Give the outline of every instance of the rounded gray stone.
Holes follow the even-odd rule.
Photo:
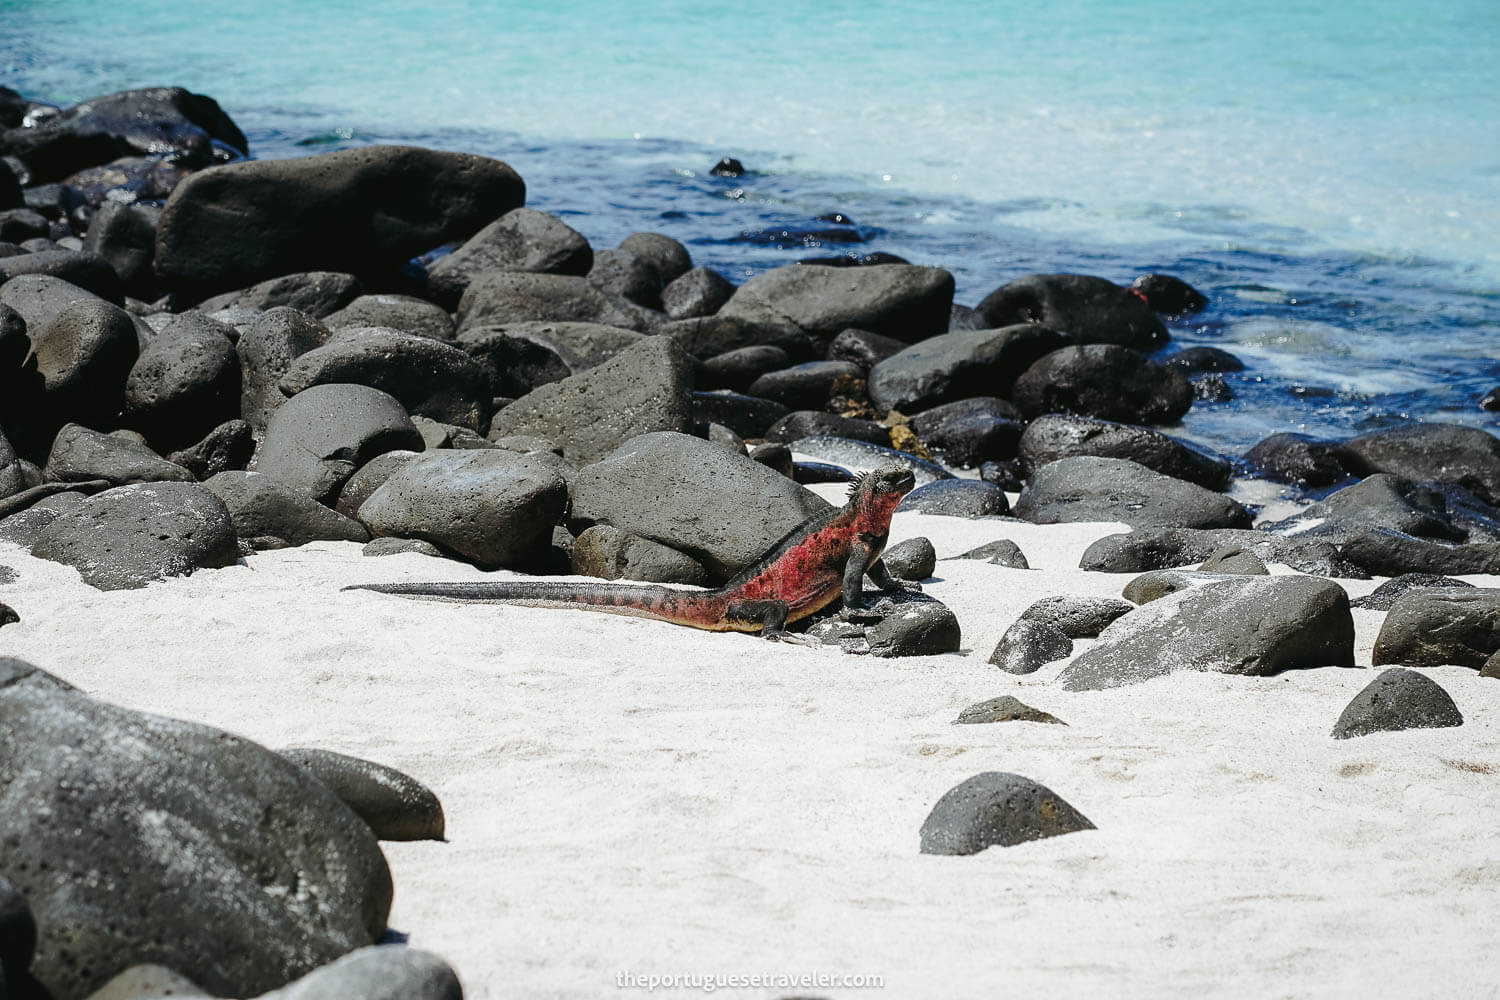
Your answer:
[[[273,413],[256,460],[256,470],[280,481],[290,489],[324,504],[331,504],[354,472],[376,456],[394,450],[422,451],[423,439],[400,402],[382,390],[360,385],[320,385],[292,397]]]
[[[1341,714],[1331,734],[1334,739],[1346,739],[1381,731],[1395,731],[1416,728],[1443,728],[1463,725],[1463,717],[1450,695],[1432,679],[1411,670],[1392,668],[1384,671],[1354,697]]]
[[[920,848],[923,854],[961,855],[974,854],[992,846],[1011,846],[1030,841],[1095,828],[1094,824],[1048,787],[1017,774],[1002,772],[984,772],[970,778],[951,789],[939,799],[921,827]]]
[[[321,749],[296,747],[279,750],[280,754],[327,786],[367,824],[378,839],[387,841],[444,840],[445,818],[439,799],[427,786],[397,769],[360,758]]]

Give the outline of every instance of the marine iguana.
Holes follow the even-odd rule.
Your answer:
[[[786,639],[785,625],[821,610],[842,595],[846,608],[863,608],[863,578],[867,572],[882,590],[915,589],[915,585],[894,578],[881,561],[894,509],[915,484],[912,471],[898,466],[888,466],[855,478],[844,507],[812,517],[783,537],[767,553],[720,587],[704,590],[684,590],[650,585],[540,582],[370,584],[342,588],[430,599],[546,607],[569,607],[648,618],[711,631],[759,632],[764,638]]]

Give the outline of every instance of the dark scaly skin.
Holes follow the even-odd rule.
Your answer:
[[[343,588],[440,600],[501,603],[545,607],[569,607],[648,618],[711,631],[759,632],[768,638],[783,638],[785,625],[816,613],[842,595],[846,608],[863,608],[863,578],[867,573],[883,591],[910,587],[893,577],[880,562],[894,509],[915,484],[911,471],[890,465],[856,481],[843,508],[813,517],[787,534],[762,557],[719,588],[698,591],[618,583],[537,583],[520,581],[493,583],[427,583],[355,586]]]

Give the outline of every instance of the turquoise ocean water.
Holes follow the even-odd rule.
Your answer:
[[[533,206],[560,214],[601,248],[640,228],[668,232],[734,280],[800,257],[845,250],[748,236],[767,230],[817,228],[816,215],[839,210],[856,219],[873,249],[952,269],[967,305],[1010,278],[1031,271],[1085,271],[1123,282],[1148,269],[1179,274],[1213,297],[1211,310],[1173,328],[1175,343],[1220,345],[1249,361],[1252,370],[1229,378],[1236,402],[1194,406],[1181,432],[1234,453],[1275,429],[1339,435],[1420,417],[1495,427],[1474,401],[1500,383],[1500,3],[1489,0],[1431,3],[1355,0],[1342,4],[1072,0],[1041,4],[845,2],[720,5],[683,2],[289,2],[235,6],[0,1],[0,83],[60,104],[131,86],[177,84],[214,96],[248,133],[256,156],[291,156],[373,141],[412,142],[497,155],[521,171]],[[706,175],[719,155],[737,155],[753,172],[736,182]]]

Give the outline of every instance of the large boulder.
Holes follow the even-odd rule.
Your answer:
[[[598,367],[536,389],[497,412],[490,426],[493,436],[530,435],[544,438],[561,447],[566,458],[576,463],[596,462],[636,435],[659,431],[685,432],[693,426],[692,361],[670,338],[652,337],[639,342]]]
[[[54,440],[44,471],[47,479],[54,482],[81,483],[103,480],[115,486],[137,483],[169,481],[192,482],[194,478],[190,471],[167,460],[137,440],[125,434],[106,434],[75,424],[66,424],[59,431]]]
[[[1038,360],[1071,342],[1065,335],[1049,329],[1023,324],[994,329],[950,333],[930,337],[876,363],[869,373],[869,395],[881,411],[894,409],[909,414],[954,401],[977,396],[1009,396],[1017,379]]]
[[[1041,358],[1016,380],[1012,398],[1029,419],[1054,412],[1139,424],[1160,424],[1174,422],[1189,410],[1193,400],[1193,386],[1179,370],[1156,364],[1132,349],[1110,344],[1063,347]]]
[[[238,537],[256,541],[258,547],[266,547],[267,538],[293,547],[319,540],[366,542],[370,535],[363,525],[302,494],[297,493],[270,476],[242,471],[225,471],[211,477],[203,484],[225,502]]]
[[[231,566],[239,557],[237,539],[229,512],[222,501],[199,483],[151,482],[116,487],[86,499],[41,530],[32,546],[32,555],[75,567],[85,582],[101,590],[136,589],[166,577],[188,575],[198,569]]]
[[[1079,569],[1096,572],[1136,573],[1201,563],[1225,547],[1237,547],[1251,552],[1265,562],[1279,562],[1305,573],[1346,578],[1369,579],[1369,574],[1340,556],[1340,550],[1327,541],[1281,536],[1258,530],[1228,529],[1147,528],[1101,538],[1089,546],[1080,558]]]
[[[248,145],[242,132],[212,98],[172,86],[125,91],[89,100],[41,119],[32,127],[0,131],[0,155],[15,156],[28,167],[33,185],[62,179],[84,167],[102,164],[127,154],[169,155],[186,165],[201,166],[248,154]]]
[[[58,416],[93,423],[112,423],[124,406],[127,379],[140,351],[135,324],[121,308],[91,296],[64,307],[48,324],[31,328],[34,363],[43,381],[43,399],[49,412]]]
[[[472,277],[458,304],[456,315],[460,334],[474,327],[504,325],[525,322],[583,322],[618,327],[640,332],[652,332],[665,318],[623,297],[598,288],[585,278],[569,275],[487,270]]]
[[[1375,575],[1394,576],[1410,573],[1500,575],[1500,543],[1473,542],[1455,545],[1415,536],[1390,528],[1371,526],[1355,529],[1338,547],[1340,558],[1348,564]]]
[[[1479,428],[1453,424],[1427,423],[1402,426],[1355,437],[1343,443],[1339,454],[1356,474],[1384,473],[1419,481],[1433,481],[1463,486],[1488,503],[1500,505],[1500,438]]]
[[[1334,739],[1346,739],[1383,731],[1396,731],[1415,728],[1443,728],[1463,725],[1463,717],[1450,695],[1432,679],[1411,670],[1392,668],[1384,671],[1354,697],[1342,712],[1331,733]]]
[[[260,996],[256,1000],[445,1000],[462,1000],[463,992],[455,971],[435,954],[400,945],[383,944],[361,948],[312,972],[283,988]]]
[[[1454,664],[1478,669],[1500,649],[1500,589],[1468,587],[1425,587],[1408,591],[1397,598],[1384,619],[1373,650],[1372,663],[1423,666]]]
[[[1370,476],[1341,489],[1282,520],[1262,523],[1260,529],[1296,536],[1325,538],[1340,544],[1370,529],[1390,530],[1413,536],[1455,542],[1464,540],[1475,534],[1481,538],[1496,531],[1500,523],[1459,500],[1450,512],[1448,498],[1441,489],[1382,473]]]
[[[241,414],[256,432],[264,431],[274,411],[287,400],[279,385],[296,358],[326,343],[331,332],[315,319],[292,307],[276,307],[261,314],[242,332],[235,346],[242,371]]]
[[[99,256],[107,262],[120,279],[126,294],[145,301],[155,299],[157,291],[153,266],[157,223],[160,213],[158,208],[107,200],[92,216],[84,240],[84,249]]]
[[[115,304],[123,304],[123,286],[118,275],[108,261],[96,253],[65,250],[39,250],[10,257],[0,257],[0,285],[18,276],[48,276],[73,284]]]
[[[828,511],[829,505],[811,492],[765,466],[708,441],[677,433],[659,432],[631,439],[602,461],[580,469],[571,481],[572,507],[569,524],[580,529],[596,524],[606,524],[685,552],[705,566],[714,582],[723,582],[764,554],[782,537],[814,515]]]
[[[1331,485],[1349,478],[1352,473],[1345,463],[1337,443],[1319,440],[1303,434],[1284,432],[1270,435],[1253,446],[1244,456],[1245,461],[1254,466],[1259,474],[1273,480],[1306,487],[1319,487]]]
[[[327,317],[344,308],[362,294],[363,282],[353,274],[329,271],[308,271],[283,275],[207,298],[197,308],[206,313],[231,316],[235,322],[240,317],[288,306],[315,318]]]
[[[824,344],[847,327],[856,327],[911,343],[946,331],[954,288],[954,277],[945,270],[903,264],[862,268],[834,268],[788,265],[757,275],[739,287],[717,315],[723,318],[763,322],[788,322]]]
[[[1113,344],[1145,351],[1153,350],[1168,341],[1168,334],[1159,317],[1142,296],[1102,278],[1075,274],[1033,274],[1014,280],[997,289],[980,302],[976,310],[988,325],[999,327],[1020,323],[1030,323],[1065,332],[1080,344]]]
[[[251,996],[274,988],[378,939],[384,930],[392,892],[389,871],[374,837],[364,822],[319,781],[272,751],[221,730],[117,707],[89,697],[49,674],[19,660],[0,659],[0,842],[5,845],[5,874],[24,892],[40,932],[30,972],[56,1000],[82,1000],[126,967],[149,962],[174,969],[218,996]]]
[[[489,373],[463,349],[426,337],[378,327],[356,327],[339,330],[324,344],[302,354],[292,361],[280,383],[282,393],[292,397],[316,385],[351,384],[371,386],[396,398],[409,413],[482,432],[488,424],[492,408]]]
[[[552,528],[561,521],[569,498],[567,484],[551,464],[538,457],[500,450],[441,450],[419,455],[400,465],[359,507],[359,516],[375,536],[422,539],[475,563],[489,567],[536,569],[544,563],[550,549]]]
[[[1157,599],[1118,619],[1101,634],[1097,642],[1067,665],[1057,679],[1067,691],[1097,690],[1142,682],[1174,671],[1191,670],[1265,677],[1292,668],[1353,665],[1354,627],[1347,594],[1335,582],[1304,576],[1240,577],[1182,591]]]
[[[1208,455],[1173,438],[1149,428],[1066,414],[1048,414],[1033,420],[1020,437],[1019,455],[1025,468],[1031,472],[1059,459],[1083,455],[1130,460],[1161,474],[1194,483],[1210,490],[1223,491],[1229,485],[1230,467],[1228,462]]]
[[[587,239],[553,215],[518,206],[482,228],[453,252],[439,259],[428,268],[426,290],[432,300],[450,309],[456,307],[471,281],[479,274],[491,271],[509,271],[586,276],[593,265],[593,253]]]
[[[257,458],[256,470],[279,481],[295,492],[330,506],[334,504],[345,482],[363,465],[382,453],[396,450],[423,451],[424,440],[400,402],[385,392],[362,385],[326,385],[313,387],[289,400],[272,415]]]
[[[409,259],[441,244],[469,237],[489,221],[524,203],[525,183],[508,165],[485,157],[404,146],[371,146],[302,158],[234,163],[195,173],[176,188],[163,211],[158,232],[156,268],[165,285],[189,295],[201,296],[283,274],[316,270],[348,271],[374,283],[391,280]]]
[[[372,294],[359,296],[340,309],[323,318],[324,324],[331,330],[353,327],[381,327],[438,340],[453,340],[454,324],[448,312],[431,302],[411,296],[392,294]]]
[[[1151,470],[1138,463],[1124,459],[1080,456],[1056,460],[1036,470],[1015,506],[1015,516],[1037,523],[1098,522],[1120,521],[1136,528],[1172,527],[1193,528],[1250,528],[1251,514],[1237,502],[1220,493]]]
[[[195,311],[176,315],[140,352],[125,382],[125,422],[138,430],[164,451],[184,447],[202,439],[212,429],[240,415],[241,369],[232,338],[238,339],[238,332]]]

